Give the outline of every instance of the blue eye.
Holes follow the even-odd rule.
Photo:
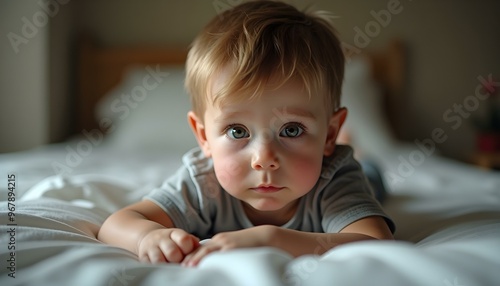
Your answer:
[[[280,132],[279,136],[284,137],[299,137],[304,132],[304,128],[301,124],[297,123],[289,123],[291,124],[287,124]]]
[[[227,136],[233,139],[238,139],[247,138],[249,137],[249,133],[248,132],[244,127],[240,126],[229,126],[226,130],[225,132]]]

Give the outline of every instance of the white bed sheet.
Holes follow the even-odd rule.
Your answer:
[[[196,269],[183,268],[175,264],[155,265],[140,263],[131,252],[99,243],[95,237],[98,227],[111,212],[140,198],[153,187],[159,184],[179,166],[181,153],[170,154],[158,151],[127,153],[115,151],[105,144],[97,147],[66,175],[54,175],[53,162],[65,162],[68,143],[25,152],[0,155],[0,169],[3,174],[15,172],[18,184],[16,206],[16,278],[10,278],[7,266],[10,251],[4,243],[0,251],[2,262],[0,285],[293,285],[497,285],[500,281],[500,178],[497,173],[479,171],[474,168],[434,157],[430,158],[400,185],[395,184],[384,206],[397,223],[396,242],[375,241],[354,243],[336,248],[321,256],[310,255],[294,259],[282,251],[270,248],[246,249],[209,255]],[[0,237],[2,242],[10,240],[7,222],[7,202],[2,202],[0,209],[2,220]],[[6,194],[6,182],[2,187],[2,197]]]

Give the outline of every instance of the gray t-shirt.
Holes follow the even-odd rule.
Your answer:
[[[241,201],[233,197],[222,189],[216,178],[211,159],[205,157],[198,147],[183,155],[183,166],[171,177],[164,182],[160,188],[155,189],[143,199],[152,201],[162,208],[171,218],[175,226],[195,235],[201,239],[209,238],[218,233],[249,228],[254,226],[245,214]],[[358,163],[353,157],[352,148],[338,144],[333,155],[324,158],[320,177],[312,190],[301,198],[295,215],[281,227],[309,232],[336,233],[355,221],[370,216],[380,216],[384,218],[393,232],[394,225],[390,218],[384,213],[379,203],[374,199],[371,188]]]

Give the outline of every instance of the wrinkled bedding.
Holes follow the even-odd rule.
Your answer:
[[[279,250],[271,248],[244,249],[211,254],[196,268],[184,268],[176,264],[151,265],[138,262],[136,256],[128,251],[101,243],[95,237],[100,225],[110,213],[125,205],[138,200],[177,166],[176,154],[156,155],[140,154],[114,157],[118,164],[108,165],[102,164],[116,155],[103,147],[92,154],[70,174],[48,176],[50,163],[65,156],[64,152],[39,150],[36,163],[25,153],[17,154],[15,165],[1,159],[0,167],[3,173],[15,173],[18,178],[18,195],[15,202],[15,225],[11,226],[7,220],[9,211],[6,197],[2,197],[0,208],[2,221],[0,236],[2,242],[11,241],[12,228],[15,229],[15,250],[10,250],[5,242],[0,249],[2,262],[0,285],[445,285],[498,285],[500,278],[500,178],[496,172],[486,172],[436,159],[428,160],[426,168],[418,168],[417,179],[429,176],[429,180],[408,179],[406,185],[391,186],[384,207],[397,223],[396,241],[367,241],[340,246],[320,256],[310,255],[294,258]],[[12,251],[15,256],[15,268],[9,268]],[[2,194],[7,193],[7,189],[2,189]]]

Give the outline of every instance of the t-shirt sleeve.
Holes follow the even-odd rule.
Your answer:
[[[209,232],[212,227],[211,210],[212,208],[210,204],[206,193],[202,193],[197,185],[198,183],[193,181],[187,168],[183,167],[178,170],[176,174],[164,182],[160,188],[155,189],[142,199],[149,200],[155,203],[163,209],[171,219],[176,228],[180,228],[199,237]],[[210,183],[205,181],[205,187]]]
[[[335,172],[330,180],[326,184],[324,190],[323,188],[320,206],[322,214],[322,227],[325,232],[332,233],[337,233],[350,224],[358,220],[371,216],[379,216],[384,218],[392,232],[396,229],[392,220],[386,215],[381,206],[374,196],[369,183],[358,162],[350,156],[345,156],[341,165]]]

